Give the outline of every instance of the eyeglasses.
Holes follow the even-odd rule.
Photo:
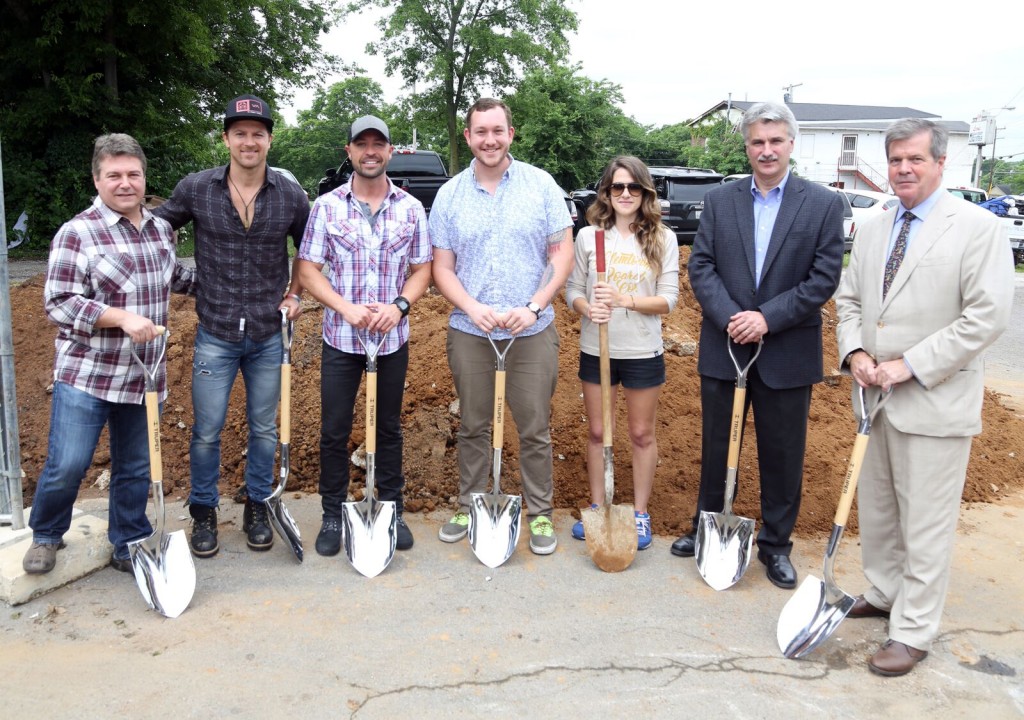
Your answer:
[[[627,188],[631,197],[639,197],[642,193],[644,188],[641,184],[633,182],[628,183],[613,183],[609,185],[610,194],[617,196],[621,196],[626,192]]]

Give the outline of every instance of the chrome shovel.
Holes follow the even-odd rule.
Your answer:
[[[493,458],[492,463],[493,485],[491,493],[472,493],[468,529],[469,543],[479,560],[488,567],[495,568],[504,563],[513,553],[520,536],[522,504],[521,496],[501,494],[500,485],[501,476],[506,377],[505,362],[507,355],[515,340],[515,335],[511,338],[502,352],[489,334],[488,338],[496,355],[495,392],[492,436]]]
[[[851,508],[868,443],[872,421],[891,396],[892,388],[875,401],[873,408],[869,410],[865,389],[857,385],[859,393],[859,417],[858,431],[836,513],[833,528],[826,548],[823,570],[824,581],[808,575],[781,611],[777,627],[777,642],[785,657],[792,659],[799,658],[811,652],[833,634],[854,605],[856,599],[839,588],[834,577],[834,562]]]
[[[362,502],[343,502],[342,533],[346,554],[353,567],[365,577],[372,578],[382,572],[388,565],[395,554],[397,539],[397,504],[393,501],[380,501],[375,498],[376,407],[377,403],[377,358],[387,336],[386,332],[377,345],[373,346],[369,339],[365,342],[356,334],[367,356],[366,387],[366,481],[365,494]]]
[[[735,494],[744,417],[747,374],[760,353],[764,342],[759,340],[756,350],[746,366],[741,368],[733,352],[731,339],[727,334],[726,339],[728,352],[737,372],[736,388],[734,394],[727,463],[726,484],[723,510],[720,514],[701,510],[695,543],[695,555],[698,571],[707,584],[717,591],[727,589],[740,580],[750,563],[755,523],[753,519],[737,516],[731,512]]]
[[[140,358],[132,345],[130,354],[144,375],[146,388],[145,398],[150,457],[151,486],[156,513],[156,525],[154,533],[147,538],[129,542],[128,547],[136,582],[148,606],[168,618],[178,617],[189,605],[196,587],[196,573],[191,552],[183,529],[169,533],[165,532],[165,510],[162,483],[162,459],[160,443],[159,404],[156,383],[156,374],[166,352],[169,333],[165,328],[159,328],[163,337],[162,347],[151,370]]]
[[[281,454],[279,483],[270,496],[264,500],[273,527],[280,537],[287,541],[298,562],[303,562],[303,547],[299,528],[281,499],[286,487],[290,471],[290,416],[291,394],[291,363],[290,356],[294,333],[294,323],[288,320],[288,310],[281,308],[283,352],[281,370]]]

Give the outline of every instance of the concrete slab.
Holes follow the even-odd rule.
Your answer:
[[[53,571],[44,575],[30,575],[24,572],[21,561],[33,541],[30,527],[15,531],[8,527],[0,528],[0,598],[11,605],[22,604],[83,577],[109,564],[112,548],[107,538],[107,520],[96,515],[86,514],[77,508],[73,513],[71,527],[64,537],[65,547],[58,552],[57,563]],[[26,518],[30,512],[26,508]]]

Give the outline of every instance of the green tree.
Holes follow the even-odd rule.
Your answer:
[[[334,18],[336,0],[150,0],[144,3],[118,3],[113,0],[4,0],[4,22],[0,24],[0,132],[3,141],[5,194],[9,208],[29,210],[34,248],[43,249],[59,224],[87,205],[94,192],[88,167],[94,137],[104,132],[127,132],[137,138],[149,156],[148,186],[151,192],[167,195],[181,175],[207,165],[218,154],[219,128],[216,118],[230,97],[251,91],[273,102],[278,94],[336,66],[334,59],[319,52],[319,36]]]
[[[386,70],[389,75],[399,72],[409,86],[426,87],[426,95],[444,102],[434,107],[444,111],[449,147],[449,170],[454,174],[460,169],[461,127],[458,117],[484,91],[502,93],[513,87],[522,72],[554,64],[565,56],[568,49],[567,32],[575,31],[578,24],[577,16],[560,0],[355,0],[348,7],[353,12],[376,6],[390,11],[380,22],[381,38],[367,45],[367,52],[386,56]]]
[[[316,95],[310,108],[297,112],[297,126],[276,128],[268,159],[271,165],[281,166],[291,171],[307,191],[314,195],[317,183],[327,167],[337,167],[344,156],[344,147],[347,143],[349,127],[355,118],[369,114],[380,116],[391,127],[393,123],[387,106],[382,104],[383,91],[380,84],[365,76],[356,76],[331,85],[327,90]]]
[[[512,153],[521,159],[544,168],[566,189],[570,190],[595,181],[611,158],[624,152],[644,131],[635,121],[626,117],[618,106],[623,100],[620,87],[607,81],[598,82],[579,75],[579,66],[530,71],[524,76],[515,93],[507,98],[516,131]]]

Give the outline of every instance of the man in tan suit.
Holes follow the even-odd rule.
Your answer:
[[[859,232],[837,296],[839,353],[844,367],[862,387],[893,388],[893,397],[875,419],[863,470],[858,501],[864,572],[872,586],[857,600],[848,617],[888,617],[890,638],[868,661],[871,671],[886,676],[904,675],[926,656],[938,630],[948,584],[951,555],[972,437],[980,433],[983,390],[982,351],[1002,333],[1009,320],[1014,284],[1011,253],[993,215],[944,191],[942,180],[948,134],[944,128],[923,119],[902,119],[888,127],[885,140],[890,184],[901,203],[865,224]]]

